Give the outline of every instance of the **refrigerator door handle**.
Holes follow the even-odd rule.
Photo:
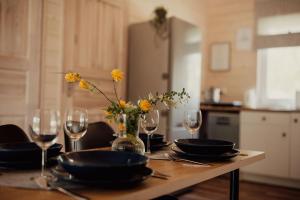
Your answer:
[[[176,126],[178,128],[179,128],[183,127],[183,123],[179,122],[181,123],[177,123]]]
[[[163,117],[167,117],[169,112],[168,110],[164,110],[160,112],[161,116]]]
[[[162,76],[163,81],[164,80],[168,80],[170,76],[169,77],[169,73],[163,73]]]

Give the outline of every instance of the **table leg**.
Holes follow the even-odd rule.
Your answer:
[[[235,170],[230,172],[230,200],[238,200],[239,198],[239,169],[237,169]]]

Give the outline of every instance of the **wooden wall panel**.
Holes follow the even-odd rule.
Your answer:
[[[39,81],[41,34],[41,25],[42,3],[40,0],[0,0],[0,85],[0,124],[9,123],[20,125],[26,132],[30,118],[30,112],[39,107]]]
[[[242,101],[244,96],[245,91],[256,86],[256,50],[253,48],[249,50],[240,50],[236,49],[236,37],[237,31],[241,28],[247,27],[252,29],[254,38],[255,30],[255,7],[254,9],[255,1],[253,0],[226,0],[222,1],[216,0],[207,1],[207,32],[205,52],[206,56],[204,57],[203,78],[202,82],[203,84],[202,91],[207,90],[210,86],[219,87],[224,90],[225,94],[222,96],[222,100],[227,101],[239,100]],[[230,71],[226,72],[214,72],[210,70],[210,46],[216,42],[230,42],[231,46],[230,65]]]
[[[80,73],[86,79],[92,81],[109,96],[113,96],[113,84],[110,73],[112,69],[116,68],[125,69],[125,42],[126,20],[124,20],[125,12],[125,1],[106,0],[101,1],[95,0],[78,0],[74,1],[65,1],[64,22],[65,29],[64,34],[64,71],[75,71]],[[93,95],[74,87],[66,86],[64,88],[65,98],[64,103],[67,104],[66,107],[75,106],[88,108],[89,113],[94,113],[88,116],[91,122],[103,117],[99,110],[108,104],[101,95]],[[124,97],[126,81],[123,81],[124,86],[118,88],[119,95]]]
[[[1,0],[0,3],[1,12],[0,27],[0,55],[4,56],[23,57],[27,57],[28,49],[28,42],[29,20],[28,16],[29,8],[29,1],[27,0],[22,1],[16,0]]]
[[[60,0],[43,0],[43,32],[42,55],[41,90],[41,94],[40,98],[41,102],[41,107],[46,108],[55,108],[60,109],[61,105],[63,81],[63,33],[64,13],[63,15],[64,7],[64,2]]]

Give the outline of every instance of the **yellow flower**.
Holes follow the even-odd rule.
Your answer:
[[[81,77],[79,73],[75,73],[72,72],[68,73],[65,75],[65,80],[68,82],[73,83],[77,81],[80,81],[81,79]]]
[[[151,105],[149,101],[147,100],[140,100],[139,105],[140,109],[145,112],[147,112],[151,109]]]
[[[126,128],[124,124],[122,123],[121,122],[118,126],[119,131],[122,132],[126,130]]]
[[[123,79],[123,75],[124,76],[122,71],[118,69],[113,69],[115,70],[112,70],[111,74],[113,81],[117,82]]]
[[[79,87],[83,89],[89,89],[90,88],[90,84],[86,81],[83,79],[81,79],[79,83]]]
[[[119,104],[121,108],[125,108],[127,104],[126,103],[124,100],[120,100],[119,103]]]
[[[112,114],[113,113],[109,111],[105,111],[105,115],[108,116]]]

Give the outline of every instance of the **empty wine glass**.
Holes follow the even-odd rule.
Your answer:
[[[153,133],[157,130],[159,123],[159,111],[157,110],[150,110],[149,112],[141,116],[142,117],[141,122],[141,126],[146,134],[147,134],[147,144],[146,153],[149,154],[151,153],[150,148],[150,138]]]
[[[41,177],[45,178],[46,177],[45,172],[46,163],[47,159],[47,149],[56,142],[58,134],[59,134],[60,127],[61,121],[60,123],[59,111],[54,109],[45,109],[41,110],[37,110],[33,112],[32,120],[30,124],[31,128],[30,134],[32,139],[42,150],[42,162]]]
[[[84,136],[86,134],[88,125],[88,114],[86,109],[78,108],[73,108],[75,109],[71,109],[66,112],[66,120],[64,126],[65,131],[68,136],[72,142],[73,146],[73,151],[78,151],[77,144],[78,140]]]
[[[193,135],[197,133],[200,128],[200,127],[202,123],[202,115],[200,110],[188,110],[184,112],[184,126],[192,136],[193,139]]]

